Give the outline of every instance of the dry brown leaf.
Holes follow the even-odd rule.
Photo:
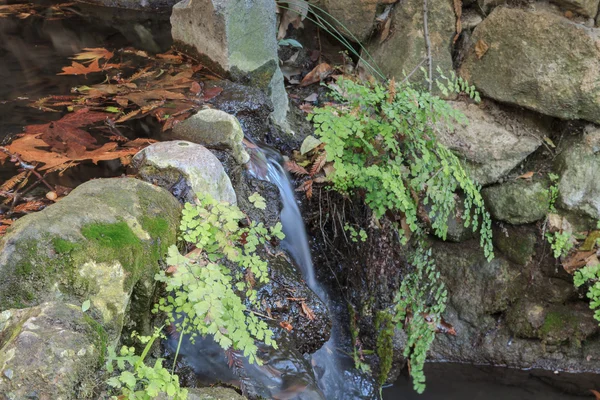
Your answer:
[[[129,142],[123,146],[127,148],[119,148],[118,144],[114,142],[110,142],[97,149],[91,151],[87,151],[80,155],[75,157],[70,157],[66,155],[48,151],[47,149],[48,145],[38,137],[42,134],[33,135],[28,134],[19,138],[6,147],[11,153],[19,154],[23,160],[30,163],[36,162],[45,163],[39,170],[42,171],[49,170],[55,167],[66,165],[71,162],[78,162],[86,160],[90,160],[95,163],[100,161],[117,159],[126,155],[137,153],[144,145],[139,147],[133,146],[132,148],[132,143],[138,140]]]
[[[453,43],[457,43],[456,42],[459,36],[462,31],[462,24],[461,20],[462,14],[462,0],[453,0],[453,3],[456,21],[456,33],[453,40]]]
[[[219,87],[214,87],[204,90],[203,95],[203,99],[204,101],[208,101],[219,95],[223,90],[223,88]]]
[[[32,201],[18,205],[12,209],[13,213],[24,213],[32,211],[38,211],[45,207],[46,205],[44,202],[40,201]]]
[[[578,269],[583,267],[588,264],[588,259],[593,256],[595,259],[595,251],[590,251],[586,252],[578,251],[567,257],[563,263],[562,262],[563,267],[567,273],[572,274]],[[592,262],[594,260],[589,260]]]
[[[310,175],[313,176],[320,172],[323,167],[326,163],[327,155],[326,151],[323,151],[317,158],[314,162],[312,167],[310,171]]]
[[[114,55],[114,53],[107,50],[103,48],[84,48],[82,53],[77,53],[74,57],[70,58],[76,60],[90,61],[99,60],[103,58],[107,60],[111,59]]]
[[[529,171],[517,177],[516,179],[527,179],[529,180],[533,178],[534,174],[534,172],[533,171]]]
[[[480,60],[483,57],[488,50],[489,48],[488,44],[487,44],[481,39],[476,43],[475,47],[475,51],[476,55]]]
[[[45,142],[47,146],[50,146],[52,151],[65,154],[71,158],[80,156],[87,150],[97,148],[96,139],[87,132],[79,128],[105,120],[110,114],[99,112],[94,112],[84,108],[72,113],[69,113],[59,120],[51,122],[47,124],[31,125],[25,127],[25,133],[36,135]]]
[[[249,284],[250,288],[252,288],[255,286],[256,282],[255,276],[251,269],[247,268],[245,273],[244,276],[245,281]]]
[[[596,400],[600,400],[600,392],[599,392],[595,390],[591,389],[590,392],[595,396]]]
[[[296,191],[304,191],[309,199],[312,197],[312,189],[313,181],[314,180],[310,179],[301,184],[297,189],[296,187]]]
[[[316,318],[314,312],[307,306],[305,302],[301,302],[302,311],[308,319],[312,321],[313,320]]]
[[[8,225],[12,225],[14,221],[15,220],[9,219],[2,219],[1,221],[0,219],[0,224]]]
[[[302,176],[303,175],[309,175],[308,171],[303,167],[297,164],[296,162],[292,161],[286,161],[284,164],[284,168],[288,171],[294,174]]]
[[[6,232],[6,230],[10,227],[7,225],[0,225],[0,236],[5,234]],[[0,14],[0,17],[2,17],[2,14]]]
[[[56,75],[86,75],[89,73],[100,72],[104,70],[99,66],[98,60],[96,59],[91,62],[88,66],[76,62],[72,62],[72,66],[64,67],[62,69],[63,72]]]
[[[391,18],[388,18],[383,25],[383,29],[382,27],[379,43],[381,44],[382,43],[389,37],[391,25]]]
[[[147,106],[150,100],[182,100],[187,98],[184,94],[170,91],[162,89],[158,89],[154,90],[146,91],[130,93],[122,96],[122,98],[125,98],[141,107]],[[121,97],[116,97],[117,102]]]
[[[283,328],[287,330],[289,332],[293,330],[293,327],[289,322],[285,321],[281,321],[279,325]]]
[[[324,63],[319,64],[310,72],[304,77],[299,86],[307,86],[314,83],[320,82],[328,76],[334,71],[330,64]]]
[[[0,191],[4,191],[6,192],[11,190],[27,176],[28,172],[29,171],[24,171],[20,173],[7,180],[5,183],[0,186]]]
[[[195,81],[193,82],[192,83],[190,89],[189,89],[191,93],[196,94],[200,93],[202,89],[199,83]]]

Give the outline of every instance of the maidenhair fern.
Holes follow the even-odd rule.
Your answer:
[[[170,320],[182,334],[190,334],[192,341],[198,334],[203,335],[211,334],[224,350],[231,348],[242,351],[251,363],[262,363],[257,357],[256,339],[276,348],[271,331],[265,322],[261,320],[246,307],[243,298],[256,303],[257,295],[254,284],[269,282],[267,263],[257,253],[257,248],[274,237],[283,238],[280,222],[270,229],[261,223],[249,222],[247,227],[240,227],[240,222],[247,218],[236,206],[217,201],[208,195],[199,196],[197,204],[185,204],[181,225],[182,238],[197,248],[189,254],[183,256],[174,245],[169,250],[167,262],[173,266],[171,274],[159,273],[155,279],[166,283],[166,289],[171,295],[159,301],[156,309],[166,312]],[[255,202],[263,203],[265,199],[254,198]]]
[[[396,85],[393,81],[386,87],[378,83],[357,83],[347,79],[339,79],[333,95],[338,103],[315,109],[309,118],[313,121],[316,133],[324,144],[328,162],[332,162],[335,169],[331,182],[335,190],[345,193],[356,191],[364,193],[365,202],[378,219],[389,212],[399,216],[411,234],[397,228],[402,244],[406,244],[410,236],[416,239],[416,250],[411,264],[414,270],[404,278],[396,300],[396,322],[406,329],[409,337],[405,352],[410,362],[415,389],[421,393],[424,387],[423,365],[427,350],[434,337],[434,329],[444,309],[447,294],[429,250],[424,249],[422,238],[427,230],[421,220],[427,220],[434,233],[445,239],[448,230],[447,221],[455,211],[457,192],[464,193],[464,226],[480,232],[481,244],[487,259],[494,258],[491,237],[491,222],[477,185],[470,179],[457,157],[436,139],[436,130],[451,127],[452,123],[465,121],[464,115],[436,96],[420,91],[409,84]],[[445,87],[446,91],[460,91],[465,87],[473,98],[478,95],[466,83],[450,79],[451,87]]]

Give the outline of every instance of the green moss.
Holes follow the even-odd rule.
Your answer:
[[[76,243],[71,242],[58,237],[57,237],[52,240],[52,243],[55,251],[59,254],[67,254],[71,252],[79,247],[80,246]]]
[[[394,324],[392,319],[392,315],[385,311],[378,311],[375,320],[376,330],[379,334],[376,341],[376,352],[379,358],[379,374],[377,380],[381,388],[386,382],[390,371],[392,367],[393,357],[393,346]]]
[[[144,216],[141,220],[142,228],[147,231],[151,236],[158,238],[163,236],[167,234],[169,230],[169,224],[167,220],[161,217],[151,218]]]
[[[564,312],[554,311],[549,311],[546,315],[543,325],[539,329],[539,333],[544,337],[551,337],[559,335],[566,330],[572,330],[577,327],[577,319],[572,315],[568,313]]]
[[[96,335],[95,345],[99,353],[99,365],[103,364],[105,360],[105,356],[108,346],[108,335],[106,331],[103,326],[87,314],[83,315],[85,321]]]
[[[114,224],[98,223],[91,224],[83,227],[81,231],[84,236],[88,239],[97,242],[100,246],[115,249],[121,249],[128,246],[137,246],[140,244],[140,240],[129,227],[125,221],[113,223]]]

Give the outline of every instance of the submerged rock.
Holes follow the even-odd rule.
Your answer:
[[[560,173],[559,190],[559,198],[562,205],[568,209],[584,213],[595,219],[600,219],[600,129],[588,129],[583,140],[571,140],[557,159],[557,168]]]
[[[286,127],[286,120],[289,107],[287,95],[277,53],[276,26],[276,4],[269,0],[246,1],[242,0],[209,0],[201,1],[183,0],[174,6],[171,18],[172,34],[176,46],[196,52],[214,62],[214,67],[229,74],[236,80],[245,80],[265,91],[270,97],[274,107],[272,117],[277,124]]]
[[[139,180],[127,178],[93,180],[81,185],[60,201],[39,212],[27,215],[18,220],[0,241],[0,310],[34,306],[46,301],[59,300],[81,305],[86,299],[91,301],[90,314],[100,322],[114,341],[119,335],[128,314],[132,316],[136,331],[146,333],[149,328],[149,317],[155,285],[154,276],[159,268],[159,263],[169,246],[175,242],[181,207],[177,200],[166,191]],[[137,301],[130,305],[132,291]]]
[[[198,388],[188,389],[188,400],[243,400],[247,398],[239,394],[234,390],[229,388],[219,387],[206,387],[204,388]]]
[[[107,334],[101,326],[89,316],[83,313],[80,306],[55,302],[48,302],[32,308],[4,310],[0,315],[0,398],[5,399],[73,399],[90,398],[96,383],[93,374],[96,368],[101,364],[107,342]]]
[[[516,225],[534,222],[543,218],[548,213],[550,202],[550,195],[547,187],[541,182],[530,182],[523,179],[517,180],[498,185],[485,188],[482,191],[482,195],[489,210],[491,215],[494,219],[510,223]]]
[[[183,201],[192,202],[195,198],[197,193],[210,194],[213,198],[233,204],[237,204],[236,195],[229,179],[221,163],[209,150],[202,146],[191,142],[179,140],[181,141],[158,142],[147,147],[135,155],[131,164],[137,169],[139,178],[169,190],[176,197]]]
[[[494,183],[506,175],[542,144],[542,137],[546,136],[545,130],[539,120],[532,113],[522,112],[509,113],[491,102],[486,102],[481,105],[471,104],[460,102],[451,102],[452,106],[462,112],[468,119],[468,123],[456,127],[451,131],[442,128],[438,135],[439,140],[467,162],[472,177],[479,183],[483,185]]]
[[[224,149],[228,149],[232,151],[234,157],[238,163],[243,164],[248,163],[249,157],[243,146],[244,133],[237,119],[233,116],[223,111],[212,109],[206,109],[200,111],[191,117],[175,125],[172,131],[172,136],[177,139],[185,140],[211,148]]]
[[[565,119],[583,119],[600,123],[600,44],[597,30],[589,28],[536,6],[536,10],[526,10],[518,8],[498,7],[481,23],[474,29],[471,47],[460,70],[461,75],[485,95],[502,102],[516,104],[549,115]],[[487,51],[476,50],[477,43],[487,45]]]

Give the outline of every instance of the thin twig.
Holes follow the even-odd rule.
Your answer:
[[[423,58],[419,64],[400,82],[400,84],[404,84],[415,72],[417,72],[424,62],[427,61],[427,58]]]
[[[428,30],[428,17],[427,4],[427,0],[423,0],[423,16],[424,36],[426,44],[429,74],[428,78],[429,90],[431,93],[432,89],[432,84],[433,80],[432,77],[432,69],[433,65],[432,64],[431,47],[431,43]]]
[[[29,170],[41,181],[52,191],[56,190],[44,180],[43,176],[36,171],[34,165],[28,164],[23,161],[18,155],[10,152],[6,147],[0,146],[0,150],[6,154],[11,157],[11,161],[19,164],[21,168],[26,169],[24,170]]]

